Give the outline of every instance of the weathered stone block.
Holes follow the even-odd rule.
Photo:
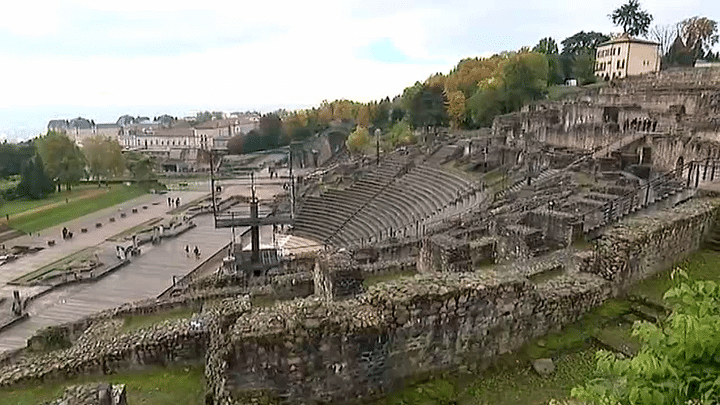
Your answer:
[[[362,293],[364,289],[363,284],[363,275],[359,266],[352,262],[348,254],[342,253],[318,255],[314,270],[314,290],[316,295],[327,301],[331,301],[335,299],[350,297]]]

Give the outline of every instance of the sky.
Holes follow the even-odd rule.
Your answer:
[[[166,114],[183,117],[200,110],[240,111],[309,108],[324,100],[347,99],[365,102],[399,94],[404,88],[437,72],[447,73],[461,58],[483,56],[534,45],[543,37],[553,37],[558,42],[580,31],[618,32],[607,15],[625,0],[597,1],[557,0],[416,0],[305,0],[220,1],[88,0],[41,1],[25,0],[6,3],[0,16],[0,141],[26,139],[45,131],[49,119],[69,119],[80,116],[100,122],[114,122],[123,114],[150,116]],[[671,24],[696,15],[720,19],[720,3],[716,0],[641,0],[641,7],[653,14],[655,24]]]

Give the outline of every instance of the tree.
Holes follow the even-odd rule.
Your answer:
[[[679,66],[687,66],[685,67],[693,66],[696,59],[697,49],[690,48],[685,45],[679,35],[678,35],[668,49],[668,50],[664,58],[665,65],[674,67]]]
[[[637,35],[647,36],[649,27],[653,19],[652,15],[645,11],[640,9],[640,5],[638,0],[628,0],[628,2],[616,9],[609,16],[614,24],[623,28],[623,32],[631,36],[639,36]]]
[[[377,104],[372,117],[372,123],[374,127],[383,129],[387,128],[391,113],[392,105],[388,97],[382,100]]]
[[[355,130],[349,135],[347,140],[346,145],[349,151],[353,153],[357,153],[362,151],[370,142],[370,136],[367,128],[359,126],[357,126]]]
[[[275,148],[289,144],[289,140],[286,135],[280,117],[275,113],[269,113],[261,116],[259,123],[259,129],[260,135],[264,138],[264,147],[260,150],[264,149]]]
[[[599,44],[607,41],[611,38],[601,33],[597,32],[587,32],[581,31],[568,38],[564,39],[561,43],[563,47],[562,55],[578,55],[578,54],[590,52],[594,54]]]
[[[121,176],[125,168],[122,152],[122,148],[117,140],[112,139],[99,135],[95,135],[85,140],[83,146],[83,153],[87,160],[91,175],[97,180],[99,184],[102,179],[107,179],[112,176]]]
[[[649,31],[649,37],[653,40],[660,44],[660,52],[663,57],[666,55],[670,47],[674,40],[678,35],[678,29],[676,25],[656,25],[652,27]]]
[[[548,74],[548,61],[544,54],[529,52],[507,55],[499,76],[481,86],[476,93],[467,102],[474,123],[479,126],[489,126],[496,115],[508,113],[517,110],[528,102],[542,98],[547,90]]]
[[[679,29],[679,33],[684,43],[687,48],[695,50],[695,59],[703,58],[706,52],[710,51],[713,45],[718,44],[717,23],[705,17],[697,17],[697,16],[681,21]]]
[[[532,49],[533,52],[540,53],[548,55],[558,54],[559,52],[558,46],[555,40],[551,37],[547,37],[540,40],[538,44]]]
[[[478,126],[483,127],[491,127],[494,117],[504,112],[502,103],[504,95],[500,87],[502,83],[494,82],[480,88],[468,101],[473,122]]]
[[[504,90],[505,96],[503,112],[509,112],[519,110],[525,103],[542,98],[547,90],[548,64],[546,57],[542,54],[536,53],[520,53],[511,58],[507,64],[503,67]]]
[[[31,141],[15,144],[4,141],[0,146],[0,178],[4,178],[9,176],[21,174],[24,164],[36,154],[36,150]]]
[[[22,173],[21,180],[16,189],[17,196],[21,197],[25,197],[33,199],[39,199],[43,198],[54,191],[54,187],[52,182],[45,172],[44,164],[39,154],[37,154],[25,163]]]
[[[418,92],[412,92],[412,97],[409,101],[409,107],[410,123],[416,128],[428,128],[448,125],[448,117],[446,107],[447,100],[446,100],[443,87],[438,84],[433,86],[426,86],[422,85]]]
[[[36,139],[37,147],[38,152],[45,164],[45,169],[48,175],[57,186],[59,191],[61,185],[64,184],[67,190],[71,190],[71,186],[78,183],[85,175],[84,169],[86,164],[85,158],[78,146],[64,134],[49,130],[47,134]]]
[[[596,82],[596,79],[594,74],[595,68],[595,58],[594,53],[588,52],[587,52],[572,56],[572,68],[571,70],[573,75],[577,80],[580,85],[584,85]]]
[[[370,111],[368,106],[363,104],[358,109],[356,120],[356,124],[364,127],[368,127],[370,123]]]
[[[243,154],[244,139],[244,135],[236,135],[230,138],[227,143],[228,153],[231,154]]]
[[[124,158],[126,167],[135,180],[142,181],[150,180],[154,177],[154,173],[153,169],[155,165],[154,159],[151,157],[138,152],[130,151],[125,154]]]
[[[658,405],[669,404],[716,404],[720,399],[720,332],[720,285],[713,281],[689,281],[683,271],[674,270],[674,275],[681,277],[681,283],[664,294],[666,299],[672,303],[673,311],[667,319],[657,325],[645,322],[635,322],[632,333],[641,340],[642,345],[638,353],[631,359],[619,359],[609,352],[601,351],[596,354],[598,378],[572,390],[572,395],[586,403]]]
[[[408,124],[404,122],[399,122],[392,126],[387,135],[390,144],[393,148],[397,146],[408,145],[414,144],[417,140]]]
[[[465,97],[462,91],[457,90],[447,94],[448,103],[447,110],[451,120],[451,125],[456,128],[460,127],[464,122],[466,118],[466,106]]]

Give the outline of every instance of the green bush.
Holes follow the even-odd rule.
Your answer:
[[[600,351],[596,354],[598,378],[572,390],[572,395],[582,401],[599,404],[639,404],[643,405],[680,404],[717,404],[720,400],[720,285],[714,281],[688,281],[685,271],[679,270],[674,272],[674,276],[684,278],[680,284],[668,290],[664,298],[673,304],[673,311],[667,320],[657,325],[645,322],[637,322],[633,328],[633,334],[641,340],[643,346],[635,357],[628,359],[620,359],[610,352]]]

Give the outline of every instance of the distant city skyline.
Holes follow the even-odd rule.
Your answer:
[[[400,94],[404,88],[437,72],[446,73],[463,58],[485,56],[535,45],[541,38],[551,36],[558,42],[580,31],[619,32],[607,15],[626,1],[598,2],[579,2],[568,0],[400,1],[363,0],[294,2],[290,1],[244,2],[207,0],[202,2],[182,0],[171,1],[135,0],[113,2],[82,0],[60,1],[31,1],[7,3],[0,18],[0,141],[29,138],[43,132],[49,120],[85,117],[100,122],[113,122],[122,114],[152,116],[164,114],[183,116],[199,110],[244,111],[307,108],[324,101],[342,98],[365,102]],[[710,0],[641,0],[641,7],[654,15],[653,24],[673,24],[698,14],[716,20],[720,17],[720,4]]]

